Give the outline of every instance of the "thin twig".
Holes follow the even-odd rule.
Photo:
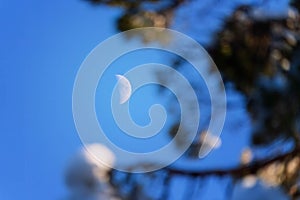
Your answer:
[[[280,155],[275,156],[272,158],[268,159],[264,159],[256,161],[249,165],[245,166],[239,166],[234,168],[228,169],[218,169],[199,171],[189,171],[182,169],[177,169],[170,167],[165,168],[164,170],[166,170],[171,174],[176,174],[180,175],[193,176],[200,177],[213,175],[218,176],[222,176],[229,175],[237,177],[240,177],[251,174],[255,174],[261,169],[275,162],[284,160],[288,157],[292,157],[300,154],[300,149],[299,147],[295,147],[294,149],[290,151]]]

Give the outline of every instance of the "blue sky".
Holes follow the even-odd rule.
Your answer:
[[[72,89],[77,70],[85,57],[98,43],[114,33],[114,24],[111,19],[119,13],[115,10],[107,9],[97,9],[82,1],[49,1],[43,2],[35,0],[27,1],[0,1],[0,7],[1,13],[0,22],[2,26],[0,34],[2,48],[0,56],[1,114],[1,140],[0,153],[2,160],[0,169],[0,199],[56,199],[64,194],[63,171],[68,159],[81,145],[74,126],[72,115]]]
[[[120,12],[115,9],[94,7],[87,3],[79,0],[51,1],[41,1],[35,0],[21,1],[11,0],[0,2],[0,22],[1,26],[0,37],[1,46],[0,59],[0,87],[1,91],[0,102],[1,109],[0,116],[1,139],[0,152],[1,161],[0,174],[0,199],[58,199],[66,194],[64,183],[64,169],[68,160],[82,145],[75,129],[72,114],[72,93],[74,80],[81,63],[91,50],[102,41],[116,33],[114,20]],[[213,166],[227,166],[236,161],[239,149],[246,143],[248,128],[243,126],[241,131],[247,134],[242,137],[232,136],[225,137],[222,149],[211,156],[211,161],[201,167]],[[244,124],[248,124],[247,117],[240,117],[245,114],[243,110],[238,113],[229,113],[230,116],[239,116]],[[228,97],[234,102],[242,100],[239,95],[233,94]],[[226,123],[225,128],[229,133],[233,124]],[[219,160],[224,156],[228,158],[225,163]],[[232,149],[232,143],[237,145]]]

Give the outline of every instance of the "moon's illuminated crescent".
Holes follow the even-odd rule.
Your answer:
[[[132,90],[131,85],[128,79],[124,76],[120,75],[116,75],[116,77],[118,81],[117,85],[120,96],[120,98],[119,103],[122,104],[124,103],[130,98]]]

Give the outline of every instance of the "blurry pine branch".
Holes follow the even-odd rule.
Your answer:
[[[299,138],[300,126],[300,20],[299,12],[300,6],[299,0],[293,0],[290,7],[285,16],[278,17],[268,16],[263,16],[262,13],[257,12],[257,8],[247,5],[238,7],[225,21],[224,25],[215,35],[213,42],[206,47],[220,71],[227,85],[232,83],[245,97],[248,111],[252,121],[253,132],[252,137],[253,149],[257,146],[265,147],[279,140],[293,142],[293,148],[286,152],[280,151],[275,155],[270,155],[263,159],[251,158],[249,151],[243,152],[241,166],[234,168],[192,172],[181,169],[165,168],[156,172],[140,175],[111,171],[109,184],[115,188],[118,195],[124,199],[136,200],[143,199],[167,199],[170,183],[174,177],[184,176],[191,180],[194,186],[186,189],[190,191],[199,189],[200,182],[211,176],[226,177],[231,177],[234,181],[246,179],[250,176],[264,181],[270,185],[280,186],[293,200],[300,199],[300,142]],[[116,22],[117,29],[123,31],[135,28],[154,26],[155,27],[170,27],[177,9],[191,1],[185,0],[166,1],[148,0],[143,1],[127,0],[123,1],[115,0],[87,0],[96,5],[103,5],[121,8],[123,12]],[[152,198],[148,183],[155,181],[161,185],[161,191],[157,191],[157,196]],[[189,152],[198,151],[200,143],[195,143]],[[180,66],[183,62],[175,60],[176,67]]]

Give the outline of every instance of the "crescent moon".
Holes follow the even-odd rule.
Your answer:
[[[131,85],[129,81],[125,76],[121,75],[116,75],[117,81],[118,79],[117,85],[120,96],[119,103],[122,104],[126,102],[130,97],[131,95],[132,89]]]

